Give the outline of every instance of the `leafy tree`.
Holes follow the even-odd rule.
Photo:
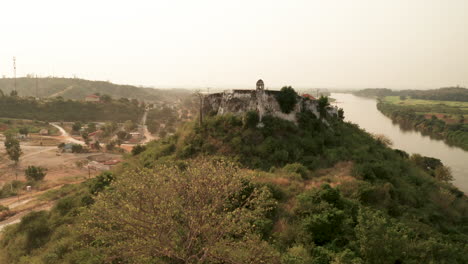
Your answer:
[[[320,118],[323,119],[325,117],[326,117],[327,112],[327,108],[330,104],[327,96],[320,96],[320,98],[318,100],[318,109],[320,114]]]
[[[247,176],[230,163],[207,161],[194,161],[188,168],[180,169],[176,166],[157,165],[154,169],[143,169],[126,173],[116,179],[112,185],[112,191],[104,192],[92,207],[85,225],[87,234],[98,241],[119,241],[103,248],[108,255],[134,263],[152,262],[159,263],[279,263],[279,254],[256,234],[256,227],[253,223],[261,219],[275,207],[267,187],[246,189]]]
[[[130,120],[126,120],[128,121],[125,121],[124,126],[124,128],[126,132],[130,132],[134,130],[135,128],[136,130],[136,126],[134,122]]]
[[[95,123],[89,123],[88,125],[87,132],[90,133],[94,132],[98,129],[97,128]]]
[[[116,129],[117,131],[118,126],[116,122],[108,122],[104,125],[103,130],[106,136],[110,136]]]
[[[97,140],[94,144],[95,149],[100,150],[101,148],[100,142],[98,141]]]
[[[295,90],[290,86],[284,86],[277,95],[276,98],[280,106],[282,112],[286,113],[287,114],[291,112],[294,108],[297,102],[297,98],[298,96]]]
[[[40,247],[49,240],[50,233],[52,231],[48,224],[47,213],[46,211],[41,211],[37,212],[33,212],[23,217],[18,227],[18,232],[25,234],[25,248],[26,252],[30,252],[35,249]]]
[[[129,136],[127,132],[123,131],[119,131],[118,133],[117,131],[117,135],[118,139],[120,139],[122,141],[126,140],[128,137]]]
[[[407,234],[408,232],[404,227],[395,223],[386,217],[380,212],[364,208],[359,211],[358,220],[358,224],[356,227],[356,235],[359,242],[359,249],[362,256],[366,263],[372,264],[373,263],[391,264],[398,263],[406,263],[403,260],[407,251],[409,251],[408,247],[409,243]]]
[[[391,147],[393,145],[393,141],[390,138],[383,134],[372,134],[372,135],[377,141],[386,146]]]
[[[109,95],[105,94],[104,94],[100,96],[100,100],[105,103],[108,103],[112,101],[112,99]]]
[[[83,131],[81,135],[86,145],[89,145],[90,141],[89,134],[87,132]]]
[[[132,104],[136,106],[140,105],[139,104],[139,101],[136,99],[132,99],[130,100],[131,104]]]
[[[115,180],[115,175],[111,172],[103,172],[92,180],[90,184],[90,192],[95,195],[101,192],[105,189],[109,187],[111,183]]]
[[[400,100],[405,100],[408,98],[404,95],[401,95],[400,98]]]
[[[434,172],[435,176],[435,178],[439,180],[439,181],[448,182],[453,181],[453,178],[452,173],[450,167],[445,166],[441,165],[436,168]]]
[[[17,178],[17,169],[20,157],[23,153],[21,149],[19,141],[17,139],[16,140],[12,134],[7,134],[6,137],[4,144],[8,157],[14,162],[15,168],[15,172]]]
[[[108,151],[112,151],[115,147],[116,144],[115,141],[110,141],[107,145],[106,143],[106,148]]]
[[[72,153],[82,153],[83,151],[84,150],[82,145],[78,144],[74,144],[73,146],[72,144]]]
[[[131,152],[133,156],[134,155],[135,156],[145,151],[146,149],[146,147],[142,145],[138,145],[140,144],[137,145],[133,147]]]
[[[19,133],[26,136],[29,134],[29,129],[26,127],[22,127],[19,129]]]
[[[257,112],[255,111],[250,111],[246,113],[244,117],[244,126],[250,128],[255,128],[257,125],[259,121],[259,116]]]
[[[79,132],[82,127],[82,124],[79,122],[75,122],[72,126],[72,131],[77,132]]]
[[[47,173],[47,169],[39,166],[28,166],[28,167],[25,171],[25,175],[28,180],[33,181],[38,181],[43,180]]]
[[[341,107],[338,111],[338,115],[339,119],[344,120],[345,116],[344,118],[344,111]]]

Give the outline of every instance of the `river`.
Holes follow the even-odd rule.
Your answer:
[[[420,132],[403,130],[398,124],[393,124],[391,119],[382,114],[376,107],[377,101],[374,99],[355,96],[351,94],[337,93],[332,93],[331,97],[336,99],[336,105],[344,110],[345,120],[357,124],[368,132],[374,133],[383,134],[390,138],[393,142],[393,148],[400,149],[405,151],[411,154],[418,153],[424,156],[433,157],[441,160],[443,164],[451,168],[454,179],[453,184],[466,193],[468,193],[468,152],[456,147],[449,146],[440,140],[431,139],[429,136],[423,136]]]

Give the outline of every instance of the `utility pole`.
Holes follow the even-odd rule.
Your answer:
[[[16,57],[13,57],[13,62],[14,78],[14,90],[16,93]]]

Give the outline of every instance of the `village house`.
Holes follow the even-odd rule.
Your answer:
[[[39,134],[45,136],[43,135],[48,135],[49,133],[48,129],[41,129],[39,132]]]
[[[88,102],[100,102],[100,96],[92,94],[93,95],[89,95],[85,97],[85,101]]]

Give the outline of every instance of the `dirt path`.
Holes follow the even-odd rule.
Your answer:
[[[65,89],[55,93],[49,96],[49,98],[51,98],[55,97],[60,96],[66,92],[74,88],[73,84],[72,86],[69,86],[65,88]]]
[[[50,201],[52,202],[44,202],[44,203],[32,208],[26,209],[22,211],[17,213],[11,217],[1,222],[0,223],[0,232],[7,226],[18,223],[20,222],[22,217],[29,213],[34,211],[49,210],[51,209],[54,203],[54,201]]]
[[[61,188],[66,184],[60,184],[46,190],[32,192],[24,194],[20,196],[11,197],[0,199],[0,204],[9,208],[11,212],[11,216],[4,220],[0,222],[0,232],[7,226],[13,224],[19,223],[22,217],[29,213],[34,211],[49,210],[52,208],[56,201],[42,201],[38,199],[41,195],[48,191]],[[85,180],[80,180],[67,183],[68,184],[77,184],[82,182]]]
[[[64,139],[65,141],[76,144],[85,145],[85,142],[83,141],[78,140],[70,136],[68,132],[67,132],[60,126],[54,123],[49,123],[60,131],[61,135]]]
[[[155,137],[150,133],[146,124],[147,118],[148,110],[145,110],[145,112],[142,118],[142,122],[141,122],[143,130],[143,135],[144,133],[145,139],[141,142],[144,144],[146,144],[151,141],[157,139],[156,137]]]

